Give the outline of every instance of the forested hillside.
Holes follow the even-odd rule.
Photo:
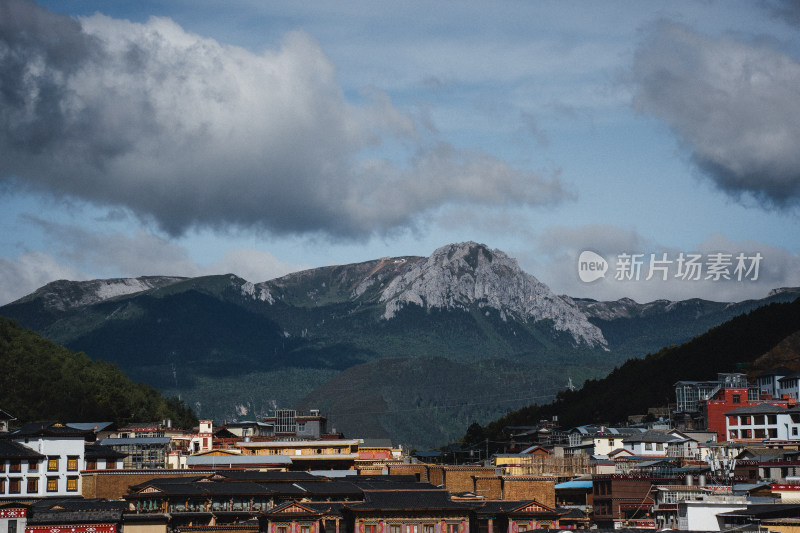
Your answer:
[[[640,359],[631,359],[604,378],[587,380],[579,390],[559,392],[555,401],[546,405],[533,405],[520,409],[482,427],[473,423],[463,440],[466,444],[502,440],[503,427],[533,425],[542,420],[548,420],[557,415],[561,426],[568,427],[584,424],[615,424],[626,421],[628,415],[646,413],[649,407],[664,406],[674,401],[674,383],[683,380],[712,380],[721,372],[746,372],[763,355],[800,329],[800,298],[791,303],[774,303],[739,316],[679,346],[668,347]]]
[[[76,353],[53,343],[32,331],[23,329],[10,320],[0,317],[0,386],[0,408],[16,417],[16,424],[39,420],[52,420],[64,422],[112,421],[122,424],[130,422],[171,419],[176,426],[190,428],[198,424],[195,415],[177,399],[165,399],[153,388],[147,385],[130,381],[115,365],[101,361],[93,361],[83,353]]]

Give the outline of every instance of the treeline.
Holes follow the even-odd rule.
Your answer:
[[[14,321],[0,316],[0,408],[17,418],[16,424],[41,420],[69,422],[111,421],[121,424],[169,419],[178,427],[191,428],[198,424],[195,414],[177,398],[165,399],[153,388],[147,385],[130,381],[120,369],[112,364],[100,361],[92,361],[86,354],[73,352],[17,325]]]
[[[777,345],[788,336],[800,330],[800,298],[791,303],[774,303],[736,317],[683,344],[664,348],[641,359],[632,359],[615,369],[606,378],[587,380],[580,389],[573,391],[566,390],[559,392],[554,402],[546,405],[532,405],[513,412],[485,426],[473,424],[462,439],[465,444],[476,444],[488,441],[498,443],[505,439],[503,429],[508,426],[531,426],[557,415],[560,427],[571,427],[584,424],[603,424],[610,425],[624,423],[629,415],[646,413],[650,407],[664,406],[675,401],[674,384],[679,381],[715,380],[718,373],[746,371],[755,360]]]

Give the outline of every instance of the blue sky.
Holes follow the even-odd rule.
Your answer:
[[[256,283],[299,269],[402,255],[427,255],[444,244],[472,240],[504,251],[558,293],[602,299],[633,298],[639,301],[700,297],[727,301],[763,297],[773,288],[800,285],[800,91],[800,9],[792,1],[726,2],[272,2],[236,0],[121,2],[0,0],[0,303],[10,302],[53,280],[163,275],[199,275],[232,272]],[[707,266],[713,253],[730,257],[729,279],[683,279],[676,271],[679,254],[698,254]],[[605,277],[587,284],[578,277],[578,255],[586,249],[602,255],[610,266]],[[615,279],[621,254],[643,254],[641,279]],[[735,257],[760,255],[758,275],[734,279]],[[668,278],[645,280],[650,256],[672,261]]]

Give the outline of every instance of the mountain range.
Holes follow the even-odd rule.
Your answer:
[[[68,348],[117,365],[129,376],[182,399],[201,417],[224,421],[252,419],[277,407],[317,408],[326,413],[335,429],[353,437],[385,438],[414,447],[429,448],[457,439],[472,422],[485,423],[528,404],[548,402],[571,381],[577,384],[605,375],[622,362],[687,340],[739,314],[772,302],[788,302],[800,296],[800,289],[780,289],[761,300],[723,303],[697,299],[677,302],[663,301],[640,304],[628,299],[605,303],[555,294],[503,252],[472,242],[443,246],[428,257],[389,257],[361,263],[317,268],[254,284],[232,274],[191,278],[161,276],[85,281],[56,281],[19,300],[0,307],[0,313]]]

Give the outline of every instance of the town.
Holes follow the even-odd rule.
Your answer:
[[[654,408],[645,416],[631,416],[626,425],[562,427],[553,419],[531,426],[506,428],[501,452],[487,456],[488,447],[451,445],[438,451],[407,450],[388,441],[363,439],[332,432],[322,412],[276,409],[272,416],[215,426],[212,420],[203,420],[192,430],[174,427],[169,420],[120,427],[108,422],[33,422],[14,427],[15,417],[0,409],[0,533],[175,533],[179,532],[316,533],[513,533],[541,529],[670,529],[694,531],[794,531],[800,519],[800,375],[782,366],[759,374],[753,383],[742,373],[721,373],[715,381],[679,381],[669,408]]]

